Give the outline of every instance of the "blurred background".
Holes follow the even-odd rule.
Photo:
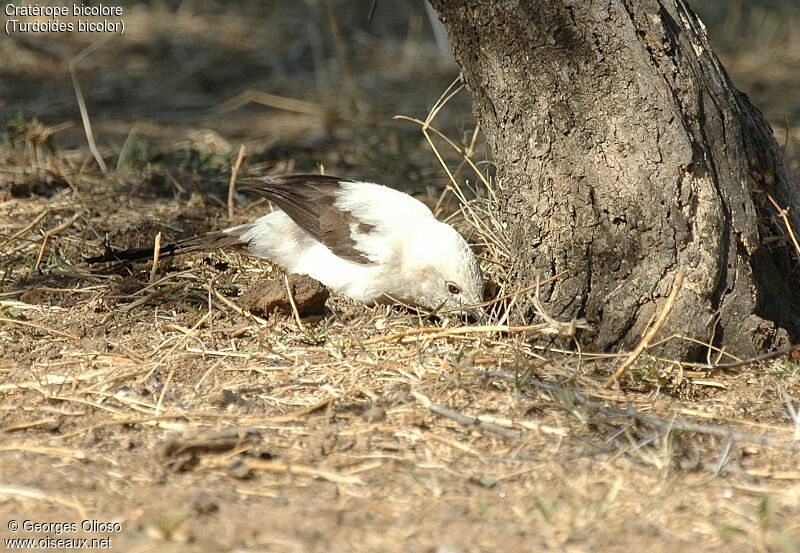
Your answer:
[[[122,2],[125,32],[96,45],[103,35],[87,33],[15,33],[0,40],[0,129],[5,146],[32,140],[63,151],[87,146],[70,71],[72,61],[100,151],[110,158],[125,152],[117,167],[145,171],[159,164],[199,174],[215,165],[215,155],[230,161],[241,144],[246,145],[248,165],[267,168],[285,163],[285,170],[315,170],[322,164],[330,172],[415,188],[444,184],[445,177],[416,124],[392,116],[405,115],[424,119],[432,105],[459,73],[440,27],[423,0],[379,1],[371,19],[372,0],[249,1],[230,3],[208,0]],[[735,82],[767,116],[796,173],[800,163],[800,7],[795,0],[722,1],[696,0],[690,2],[707,24],[712,43]],[[474,125],[468,93],[460,92],[436,118],[436,126],[458,143],[469,143]],[[96,48],[79,60],[79,54],[94,43]],[[486,153],[478,151],[476,159],[486,159]]]

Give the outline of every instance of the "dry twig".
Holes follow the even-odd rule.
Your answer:
[[[509,440],[517,442],[522,440],[522,433],[518,431],[513,431],[503,427],[493,422],[484,421],[477,417],[468,416],[451,409],[445,406],[433,403],[430,399],[418,392],[412,391],[412,395],[426,408],[434,413],[452,420],[464,426],[474,426],[493,433],[500,435]]]
[[[107,173],[107,167],[97,147],[92,130],[91,123],[81,89],[78,81],[76,67],[79,62],[103,45],[116,35],[110,34],[91,44],[85,48],[70,60],[69,65],[69,69],[81,116],[87,141],[90,149],[98,166],[104,174]]]
[[[157,274],[161,247],[162,233],[160,230],[155,237],[153,249],[153,254],[152,263],[149,280],[150,284],[156,283],[157,278]]]
[[[234,195],[237,177],[245,155],[246,150],[244,144],[241,144],[236,161],[232,169],[229,183],[227,201],[228,219],[233,219],[234,215]]]
[[[665,419],[650,415],[643,414],[630,405],[625,408],[610,406],[587,398],[579,391],[556,384],[547,383],[532,377],[525,382],[534,387],[559,394],[566,393],[579,403],[589,408],[595,409],[607,415],[639,421],[655,427],[663,431],[676,431],[696,433],[728,439],[735,442],[752,443],[772,448],[800,452],[800,443],[787,442],[770,436],[761,436],[749,433],[744,433],[733,430],[729,427],[695,422],[677,418]],[[508,380],[517,381],[518,377],[505,371],[485,371],[475,370],[476,373],[489,377],[500,377]]]
[[[0,250],[14,243],[24,236],[29,232],[40,222],[48,215],[50,209],[45,208],[34,220],[21,230],[13,235],[0,245]]]
[[[627,358],[612,376],[605,381],[605,387],[611,387],[626,373],[628,369],[639,356],[648,346],[657,333],[661,328],[671,310],[680,289],[683,278],[683,267],[681,266],[678,270],[677,274],[673,283],[672,289],[661,312],[653,325],[645,335],[632,353]]]

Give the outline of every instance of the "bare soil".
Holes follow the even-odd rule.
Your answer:
[[[78,537],[109,538],[117,551],[397,551],[451,553],[494,551],[797,551],[800,546],[800,444],[787,405],[800,406],[800,369],[793,358],[782,358],[728,371],[702,369],[642,355],[615,390],[601,386],[625,357],[583,355],[569,336],[540,341],[535,328],[501,332],[388,307],[369,308],[332,294],[322,315],[265,308],[262,299],[282,295],[288,283],[278,268],[225,250],[162,260],[151,279],[151,264],[89,267],[81,260],[113,247],[145,247],[159,231],[171,240],[243,222],[265,212],[268,206],[237,194],[228,217],[227,186],[241,143],[246,153],[240,179],[266,171],[317,170],[381,182],[409,191],[446,214],[457,210],[454,194],[437,201],[448,179],[416,124],[391,118],[398,113],[422,119],[459,71],[434,45],[424,11],[417,5],[379,2],[374,22],[365,24],[369,5],[332,2],[336,31],[327,4],[242,3],[236,10],[211,2],[125,6],[126,33],[105,43],[78,64],[78,77],[107,173],[101,172],[86,143],[68,65],[91,40],[86,34],[14,35],[0,42],[1,91],[4,144],[0,153],[0,538],[76,537],[71,533],[10,531],[9,521],[118,522],[120,531],[77,532]],[[762,24],[760,63],[755,46],[721,50],[732,75],[768,114],[796,171],[800,109],[795,92],[800,81],[800,41],[785,18],[739,20],[730,16],[719,25]],[[436,125],[458,145],[469,146],[474,130],[467,93],[460,92],[436,118]],[[270,104],[225,104],[249,88],[281,97],[248,96]],[[500,291],[511,289],[484,250],[485,269]],[[463,160],[438,142],[452,171]],[[472,159],[487,159],[479,139]]]

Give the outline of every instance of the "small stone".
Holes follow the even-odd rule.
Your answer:
[[[385,411],[382,407],[377,405],[372,406],[362,413],[362,417],[366,422],[373,423],[379,422],[385,419],[386,415]]]

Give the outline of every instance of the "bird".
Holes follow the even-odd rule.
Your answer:
[[[400,303],[416,308],[465,314],[477,321],[485,321],[485,312],[478,306],[483,300],[484,281],[479,263],[466,240],[451,226],[438,220],[424,203],[403,192],[378,184],[319,174],[290,174],[257,177],[257,186],[245,186],[238,190],[254,193],[270,200],[278,209],[253,221],[222,230],[184,239],[161,247],[159,252],[162,256],[234,246],[243,249],[248,255],[273,261],[286,272],[308,275],[333,290],[367,305]],[[116,261],[130,261],[152,257],[153,249],[143,248],[112,252],[85,260],[89,263]]]

